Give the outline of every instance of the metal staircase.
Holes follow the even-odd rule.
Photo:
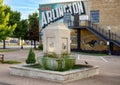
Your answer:
[[[100,38],[106,41],[106,42],[109,41],[109,42],[114,44],[120,47],[120,36],[119,36],[115,33],[111,32],[110,30],[106,30],[102,28],[98,27],[98,25],[96,24],[94,24],[89,21],[85,21],[85,25],[83,26],[84,25],[81,26],[79,22],[79,25],[75,25],[73,24],[78,22],[73,21],[75,22],[69,22],[68,25],[69,28],[73,28],[80,29],[85,28]]]
[[[70,22],[68,25],[69,28],[85,28],[92,32],[93,33],[97,36],[106,41],[108,41],[112,42],[118,46],[120,47],[120,36],[117,35],[117,34],[110,31],[108,31],[97,26],[99,25],[95,24],[94,24],[89,21],[86,21],[86,22],[85,26],[81,26],[79,25],[75,26],[73,23],[73,22]],[[74,22],[74,23],[75,23],[76,22]]]
[[[95,24],[94,24],[89,21],[88,20],[88,25],[86,27],[88,30],[92,32],[99,37],[105,40],[113,43],[120,47],[120,36],[119,36],[115,33],[114,33],[109,30],[108,31],[99,27]]]

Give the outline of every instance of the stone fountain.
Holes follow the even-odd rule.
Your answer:
[[[70,54],[70,30],[62,23],[53,23],[55,24],[51,24],[46,28],[44,29],[43,34],[43,53],[45,54],[49,54],[54,53],[56,54],[55,58],[50,58],[46,56],[45,57],[41,56],[38,57],[38,63],[44,68],[40,69],[30,68],[26,67],[26,65],[19,65],[10,67],[10,74],[14,75],[25,76],[35,78],[41,78],[52,81],[64,83],[71,81],[72,81],[76,80],[93,76],[99,74],[99,70],[97,66],[90,66],[89,68],[77,69],[72,69],[75,63],[75,58],[73,55],[72,57],[70,56],[68,57],[67,55],[67,58],[61,55],[65,53]],[[61,70],[65,70],[64,71],[60,72]]]
[[[69,56],[68,55],[69,53],[70,55],[70,30],[62,23],[58,23],[54,24],[50,24],[45,30],[44,28],[43,35],[43,53],[46,54],[47,54],[46,57],[41,57],[43,56],[38,57],[38,61],[42,67],[46,68],[44,69],[53,70],[65,70],[70,69],[74,66],[75,62],[75,57]],[[48,56],[49,55],[53,55],[53,56],[52,57],[52,58]],[[55,54],[54,56],[53,54]],[[66,53],[67,55],[65,55]]]

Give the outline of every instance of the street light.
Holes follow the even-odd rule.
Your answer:
[[[108,47],[108,54],[111,55],[111,48],[110,37],[111,39],[110,33],[111,27],[110,26],[106,27],[108,28],[108,36],[109,34],[107,43]]]

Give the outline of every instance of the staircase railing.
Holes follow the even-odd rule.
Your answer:
[[[117,34],[110,31],[104,30],[106,29],[101,28],[96,24],[94,24],[89,21],[87,21],[88,25],[86,26],[90,26],[95,30],[106,37],[108,39],[111,41],[112,40],[120,42],[120,36],[117,35]]]
[[[88,21],[84,21],[84,25],[81,25],[82,21],[78,23],[80,24],[76,26],[73,24],[78,22],[71,21],[73,22],[68,23],[69,26],[74,28],[75,27],[79,27],[77,26],[82,27],[88,27],[89,29],[94,30],[103,36],[107,38],[106,39],[111,41],[119,43],[120,46],[120,36],[117,35],[117,34],[110,31],[104,30],[106,29],[100,28],[97,24],[91,23],[93,22],[86,20]],[[89,28],[89,27],[90,27],[91,28]]]

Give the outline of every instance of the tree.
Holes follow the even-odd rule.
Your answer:
[[[20,39],[25,39],[23,40],[27,39],[28,27],[28,21],[26,20],[21,20],[20,24],[21,22],[21,28],[19,34],[19,36],[22,38]],[[21,48],[23,48],[23,45],[21,45]]]
[[[5,5],[3,5],[3,0],[0,0],[0,39],[3,40],[3,47],[5,50],[6,46],[5,48],[5,43],[6,37],[11,36],[12,35],[15,28],[16,28],[17,24],[9,25],[10,16],[10,12],[6,10],[9,10],[9,7]]]
[[[38,13],[36,12],[31,15],[29,15],[29,20],[28,18],[29,24],[29,38],[30,40],[34,40],[34,48],[36,48],[36,41],[40,40],[39,39],[39,24]]]
[[[26,39],[26,35],[28,31],[28,20],[27,19],[21,20],[20,21],[21,17],[21,16],[20,12],[15,11],[11,11],[11,15],[13,16],[10,16],[10,19],[9,24],[12,24],[17,23],[17,27],[16,27],[14,32],[13,33],[13,37],[19,38],[22,39]],[[22,43],[21,45],[20,43],[21,47],[22,49],[23,47]]]
[[[11,15],[13,16],[10,16],[10,23],[9,21],[10,24],[17,23],[17,27],[16,27],[14,32],[13,35],[14,33],[13,37],[20,38],[21,36],[21,30],[22,28],[20,18],[21,20],[21,16],[20,12],[15,11],[11,11]]]
[[[21,25],[22,27],[21,32],[20,36],[21,34],[22,39],[27,39],[27,36],[26,38],[28,31],[28,22],[26,18],[25,20],[21,20]]]

